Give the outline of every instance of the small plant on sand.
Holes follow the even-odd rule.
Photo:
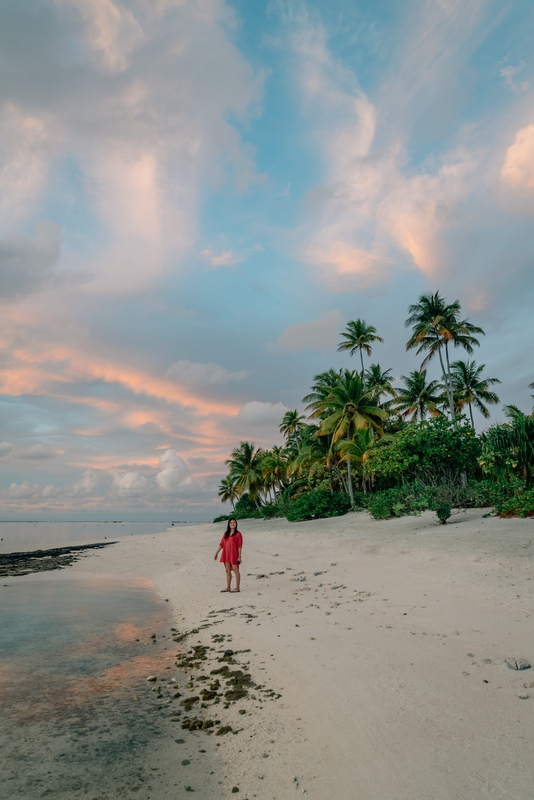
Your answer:
[[[451,516],[452,510],[450,503],[446,500],[441,500],[436,503],[434,507],[438,518],[441,524],[446,524],[447,520]]]

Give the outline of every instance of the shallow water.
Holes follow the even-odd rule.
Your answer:
[[[126,536],[159,533],[170,527],[174,527],[178,530],[194,523],[171,523],[171,521],[132,522],[20,522],[4,521],[0,523],[0,552],[10,552],[52,548],[72,544],[85,544],[117,539]]]
[[[148,581],[121,581],[78,571],[63,571],[5,579],[0,587],[0,755],[1,765],[0,798],[35,798],[110,800],[117,798],[155,798],[181,797],[194,772],[198,786],[201,775],[210,773],[206,754],[198,758],[196,740],[177,745],[174,737],[183,733],[171,721],[169,707],[162,707],[145,678],[150,674],[173,676],[176,647],[170,637],[170,609]],[[189,755],[193,765],[182,766],[183,755]],[[213,796],[206,785],[206,797]]]

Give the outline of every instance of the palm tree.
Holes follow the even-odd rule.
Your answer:
[[[263,452],[260,448],[256,449],[253,443],[244,441],[240,443],[239,447],[233,450],[229,459],[225,462],[229,467],[229,475],[235,487],[237,495],[240,496],[247,491],[251,499],[255,501],[257,507],[260,508],[258,498],[263,487],[261,463]]]
[[[234,502],[238,496],[235,486],[234,482],[229,474],[226,477],[222,479],[219,488],[218,492],[218,496],[221,498],[221,502],[225,502],[230,501],[232,505],[232,509],[234,509]]]
[[[331,390],[337,383],[342,373],[331,368],[331,369],[324,373],[320,373],[314,377],[314,382],[311,388],[311,392],[303,398],[302,402],[311,404],[321,400],[327,397]]]
[[[321,424],[317,436],[330,435],[331,439],[330,449],[335,449],[336,445],[343,439],[352,440],[355,430],[372,427],[380,433],[382,424],[387,418],[387,413],[375,405],[372,396],[366,390],[361,376],[356,372],[344,370],[326,397],[311,402],[308,408],[312,411],[311,418],[321,418]],[[351,504],[354,505],[354,498],[351,471],[350,456],[347,460],[347,483]]]
[[[357,471],[362,477],[362,488],[365,495],[367,492],[367,487],[365,463],[368,450],[372,447],[375,440],[373,436],[370,428],[355,430],[352,439],[338,442],[336,449],[340,454],[342,460],[353,465],[357,465]]]
[[[280,433],[282,433],[288,443],[291,438],[298,437],[305,423],[306,415],[300,415],[298,411],[294,410],[295,411],[287,411],[284,416],[282,422],[279,426]]]
[[[286,478],[288,465],[285,452],[283,448],[275,445],[270,451],[265,452],[261,461],[262,476],[273,486],[276,500],[276,489],[278,489],[278,499],[282,500],[283,485]]]
[[[489,418],[490,412],[484,403],[495,404],[499,402],[498,396],[488,387],[501,382],[496,378],[482,378],[481,374],[485,368],[485,364],[478,366],[475,361],[466,361],[458,360],[451,365],[451,376],[454,399],[456,409],[461,411],[465,405],[468,405],[472,427],[474,428],[472,405],[476,407],[484,418]]]
[[[375,396],[380,407],[387,408],[390,404],[391,400],[382,404],[379,399],[383,396],[395,397],[396,391],[392,384],[392,369],[386,369],[383,373],[379,364],[372,364],[365,372],[364,379],[367,389],[372,391]]]
[[[311,424],[305,427],[302,437],[299,450],[291,460],[288,466],[288,472],[300,478],[305,470],[310,477],[316,472],[318,465],[325,462],[328,466],[328,443],[325,437],[318,437],[319,426]]]
[[[370,428],[356,430],[351,441],[345,440],[338,443],[337,448],[344,460],[350,458],[353,464],[355,463],[359,465],[359,472],[362,477],[362,485],[364,494],[367,494],[367,464],[369,457],[370,451],[379,444],[385,444],[394,440],[394,436],[386,433],[378,439],[374,435],[374,431]]]
[[[375,341],[383,342],[383,339],[376,334],[376,327],[369,325],[362,319],[348,322],[345,332],[339,334],[345,339],[339,345],[337,351],[350,351],[351,356],[358,350],[360,353],[362,378],[364,373],[363,354],[364,349],[368,356],[371,356],[372,350],[371,346]]]
[[[309,404],[306,410],[318,403],[323,401],[323,409],[322,413],[326,416],[327,412],[324,402],[339,379],[342,373],[332,369],[314,376],[314,382],[311,388],[311,392],[303,398],[302,402]],[[334,464],[334,459],[332,458],[331,441],[331,435],[325,436],[327,447],[328,456],[326,462],[328,470],[330,491],[333,491],[333,481],[332,472]]]
[[[429,413],[433,416],[439,416],[438,405],[443,397],[438,393],[440,388],[439,382],[434,380],[427,383],[427,370],[423,369],[419,371],[410,372],[409,376],[401,376],[401,380],[404,381],[405,386],[397,389],[397,394],[394,402],[395,410],[401,413],[403,417],[411,416],[411,421],[416,422],[418,418],[422,422]]]
[[[456,347],[461,346],[471,355],[475,346],[479,346],[479,342],[473,334],[484,334],[483,330],[466,320],[459,320],[461,306],[458,300],[448,305],[438,291],[433,294],[422,295],[417,303],[409,306],[409,316],[405,322],[406,326],[413,326],[413,332],[406,346],[407,350],[417,347],[417,354],[429,351],[422,363],[421,368],[437,354],[439,359],[445,384],[446,392],[452,420],[456,417],[451,379],[449,357],[449,345],[450,341]],[[443,359],[445,353],[446,366]]]
[[[532,389],[534,389],[534,382],[530,384],[529,383],[529,388]],[[534,416],[534,406],[533,404],[533,409],[532,413]],[[531,395],[532,399],[534,400],[534,395]]]

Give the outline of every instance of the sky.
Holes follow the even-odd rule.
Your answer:
[[[438,290],[450,301],[459,299],[465,316],[486,331],[475,357],[487,376],[500,378],[500,401],[531,409],[534,284],[534,4],[528,0],[309,0],[252,2],[241,0],[0,0],[0,518],[8,519],[134,519],[208,520],[224,510],[216,494],[230,451],[244,439],[266,448],[282,441],[277,428],[286,409],[304,409],[302,399],[319,371],[359,366],[347,353],[337,353],[338,336],[349,320],[364,318],[383,338],[370,359],[399,378],[420,367],[420,358],[405,349],[407,308],[423,293]],[[500,403],[489,422],[504,419]],[[438,364],[430,363],[430,377],[440,378]],[[490,424],[477,416],[478,430]]]

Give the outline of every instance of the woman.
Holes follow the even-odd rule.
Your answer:
[[[234,518],[229,518],[226,531],[222,538],[213,560],[217,560],[218,554],[222,551],[220,561],[225,564],[226,573],[227,587],[221,592],[240,592],[240,574],[239,567],[242,557],[241,555],[243,542],[242,535],[237,528],[237,520]],[[231,589],[232,571],[235,575],[236,587],[234,590]]]

